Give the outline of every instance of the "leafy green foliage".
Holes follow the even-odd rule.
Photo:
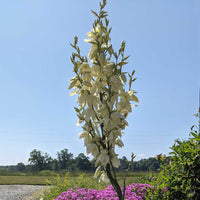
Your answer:
[[[51,164],[52,160],[52,159],[47,153],[43,154],[42,152],[35,149],[30,153],[29,163],[30,162],[32,164],[34,172],[35,171],[39,171],[47,169],[50,169]]]
[[[43,170],[39,172],[39,175],[42,176],[55,176],[56,175],[55,172],[54,172],[50,170]]]
[[[190,137],[186,140],[176,140],[175,143],[171,148],[172,149],[171,156],[167,158],[159,154],[158,159],[162,160],[163,164],[162,165],[162,170],[158,178],[152,182],[156,185],[161,188],[163,188],[163,186],[167,187],[167,192],[163,195],[160,189],[155,199],[161,199],[180,200],[184,199],[185,200],[200,200],[200,134],[198,130],[194,130],[194,125],[191,130]]]
[[[16,167],[17,169],[17,171],[21,172],[25,172],[26,171],[26,167],[24,163],[20,162],[21,163],[18,163]]]
[[[61,152],[57,152],[57,154],[58,166],[60,170],[66,169],[70,169],[70,165],[72,164],[71,161],[72,163],[73,154],[68,152],[68,149],[64,149],[64,150],[59,151]]]
[[[90,188],[98,190],[100,189],[104,189],[105,187],[106,186],[101,183],[98,183],[98,181],[96,179],[89,177],[84,174],[79,175],[81,176],[75,177],[70,177],[72,176],[68,173],[65,173],[67,174],[63,177],[62,177],[58,175],[52,179],[51,180],[47,180],[47,184],[50,186],[41,193],[43,194],[35,194],[35,199],[39,199],[38,200],[42,198],[43,200],[47,200],[54,199],[63,192],[70,188],[72,188],[72,189],[78,186],[80,188]]]

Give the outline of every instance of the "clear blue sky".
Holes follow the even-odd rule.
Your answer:
[[[0,165],[16,164],[20,162],[27,163],[31,150],[36,149],[49,153],[52,157],[56,157],[56,152],[66,148],[76,156],[80,153],[85,151],[82,141],[78,139],[78,135],[81,131],[81,127],[75,127],[77,119],[73,108],[76,104],[76,96],[69,97],[68,80],[75,75],[71,72],[73,67],[69,59],[73,50],[69,44],[76,34],[79,38],[79,43],[83,55],[87,55],[90,46],[82,40],[86,38],[86,33],[91,30],[94,17],[90,10],[99,10],[99,0],[59,0],[32,0],[28,1],[24,0],[13,1],[9,0],[1,0],[0,5]],[[198,111],[198,90],[200,86],[200,4],[198,0],[113,0],[109,0],[106,8],[109,12],[110,25],[113,27],[111,37],[114,48],[118,49],[122,40],[127,42],[126,53],[131,55],[127,70],[135,69],[137,80],[132,87],[137,91],[140,102],[138,107],[134,109],[128,120],[129,126],[123,139],[125,147],[117,151],[120,156],[124,155],[130,158],[131,152],[135,153],[138,159],[155,156],[160,153],[166,154],[170,151],[169,147],[173,145],[175,138],[187,138],[191,126],[197,121],[192,115]]]

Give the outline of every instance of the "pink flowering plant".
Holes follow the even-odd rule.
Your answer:
[[[77,186],[72,189],[68,189],[67,191],[62,193],[55,199],[53,200],[70,200],[68,199],[75,200],[93,200],[91,199],[100,200],[117,200],[119,199],[117,194],[116,192],[111,185],[104,190],[97,190],[84,188],[80,189]],[[145,199],[145,197],[146,193],[151,186],[152,185],[146,184],[137,184],[133,183],[133,184],[127,186],[126,189],[125,196],[124,196],[126,200],[141,200]]]
[[[124,55],[125,46],[125,42],[123,41],[119,50],[115,52],[112,46],[110,36],[111,28],[109,28],[109,21],[107,18],[107,12],[103,10],[106,4],[106,0],[100,3],[100,9],[99,13],[92,11],[96,18],[93,24],[93,29],[87,34],[88,38],[84,41],[92,45],[87,57],[80,54],[80,49],[77,45],[78,39],[76,36],[74,39],[74,44],[70,44],[74,48],[76,52],[72,54],[71,60],[74,66],[73,70],[75,75],[70,81],[69,89],[75,89],[70,95],[78,94],[77,100],[78,106],[75,110],[78,117],[77,125],[82,124],[83,131],[80,135],[80,139],[82,139],[86,148],[86,152],[92,155],[96,163],[97,168],[94,176],[95,178],[100,177],[99,180],[104,182],[107,184],[111,183],[115,191],[117,192],[119,199],[124,199],[123,193],[125,194],[125,182],[124,185],[124,193],[122,192],[116,176],[115,168],[119,168],[120,162],[115,151],[115,146],[123,147],[124,145],[121,139],[123,131],[128,124],[126,119],[131,111],[134,104],[131,105],[131,101],[138,102],[138,98],[135,95],[135,91],[131,89],[132,83],[137,79],[133,77],[135,71],[133,70],[131,74],[123,71],[123,66],[127,64],[127,59],[130,57]],[[128,81],[128,86],[126,86]]]

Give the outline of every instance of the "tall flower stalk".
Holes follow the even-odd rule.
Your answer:
[[[97,168],[94,177],[100,177],[100,180],[108,184],[111,183],[117,193],[120,200],[124,199],[125,189],[125,183],[124,186],[124,191],[122,192],[117,179],[115,168],[119,167],[120,163],[118,156],[115,152],[115,146],[122,147],[124,146],[121,138],[124,133],[122,132],[128,124],[126,118],[131,111],[134,104],[131,105],[131,101],[138,102],[138,98],[135,95],[135,91],[131,89],[132,83],[137,79],[133,77],[135,71],[133,70],[131,74],[127,72],[123,72],[123,66],[127,64],[127,59],[130,57],[124,55],[125,46],[125,42],[123,41],[119,50],[115,52],[112,46],[110,36],[111,28],[109,28],[109,21],[107,18],[108,15],[104,8],[106,4],[106,0],[100,3],[100,9],[99,13],[92,11],[96,18],[93,24],[93,28],[87,35],[86,42],[92,45],[87,57],[80,54],[80,49],[77,45],[79,37],[75,36],[74,41],[71,45],[75,50],[71,57],[71,60],[74,66],[73,70],[75,75],[70,81],[69,89],[75,88],[74,90],[70,95],[78,94],[77,102],[79,107],[74,107],[78,117],[77,125],[82,124],[83,131],[80,135],[80,139],[83,139],[86,147],[86,152],[94,157]]]

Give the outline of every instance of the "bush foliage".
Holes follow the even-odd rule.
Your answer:
[[[195,125],[191,129],[189,138],[184,140],[176,140],[174,145],[171,148],[172,152],[170,154],[171,156],[167,158],[167,157],[160,155],[158,157],[163,163],[161,167],[161,172],[158,178],[153,177],[151,182],[158,187],[163,188],[163,185],[167,187],[168,192],[162,195],[162,190],[157,190],[156,196],[152,199],[158,199],[181,200],[200,200],[200,134],[199,130],[194,130]]]
[[[49,187],[45,189],[42,193],[43,194],[35,194],[35,199],[51,200],[57,198],[61,193],[66,191],[70,188],[73,188],[78,186],[80,188],[91,188],[97,190],[104,188],[105,188],[105,185],[103,183],[99,183],[96,179],[89,177],[84,174],[79,175],[81,176],[76,177],[72,177],[71,178],[70,173],[66,173],[65,176],[61,177],[62,176],[58,175],[50,180],[47,180],[47,185],[49,185]]]

